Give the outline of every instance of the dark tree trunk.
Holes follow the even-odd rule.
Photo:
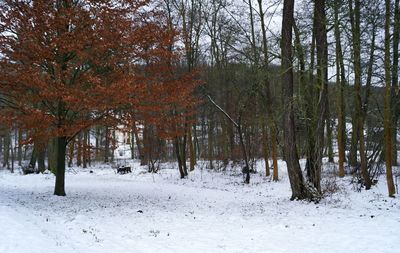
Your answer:
[[[0,136],[0,156],[3,152],[3,138],[4,137]]]
[[[82,158],[83,148],[82,137],[82,133],[80,133],[78,134],[77,143],[77,164],[75,164],[79,167],[82,166]]]
[[[13,173],[14,173],[14,167],[15,153],[14,148],[12,144],[12,141],[10,141],[10,145],[11,159],[11,163],[10,172]]]
[[[95,161],[99,161],[100,159],[99,151],[100,149],[101,132],[100,127],[96,126],[95,131]]]
[[[38,170],[41,174],[42,173],[46,170],[45,163],[45,147],[43,147],[45,146],[41,147],[38,153],[37,158],[38,166]]]
[[[293,15],[294,9],[294,0],[284,0],[282,30],[281,50],[282,62],[281,66],[282,70],[283,104],[285,105],[284,122],[284,146],[285,158],[287,165],[289,178],[292,191],[292,200],[297,199],[305,199],[310,197],[309,193],[306,187],[299,162],[296,145],[296,141],[294,117],[293,98],[293,82],[292,49],[292,30],[294,19]]]
[[[192,130],[192,126],[189,126],[188,131],[188,143],[189,147],[190,165],[190,171],[193,171],[195,168],[196,161],[195,150],[193,139]],[[195,129],[194,127],[193,129]]]
[[[69,154],[68,167],[72,167],[73,165],[74,154],[75,150],[74,152],[75,146],[75,138],[71,140],[69,146]],[[55,148],[54,148],[55,150],[55,154],[56,152],[56,141],[54,141]]]
[[[214,151],[213,153],[214,145],[213,147],[214,143],[213,127],[214,129],[213,119],[208,119],[207,130],[207,134],[208,138],[207,139],[208,143],[207,148],[209,164],[209,169],[213,169],[214,168],[213,165]]]
[[[393,51],[392,74],[392,85],[391,89],[393,117],[393,125],[392,127],[393,131],[392,135],[393,137],[392,142],[393,149],[392,153],[393,157],[393,165],[396,166],[398,165],[398,159],[397,161],[398,156],[397,143],[397,135],[398,131],[397,129],[400,113],[400,96],[397,91],[399,87],[398,80],[399,58],[399,53],[400,31],[400,0],[395,0],[394,19],[393,44]]]
[[[248,184],[250,183],[250,168],[248,156],[246,148],[244,141],[242,130],[241,117],[239,116],[238,124],[236,125],[239,137],[239,139],[243,155],[245,162],[245,166],[246,166],[244,171],[246,176],[245,177],[245,183]]]
[[[391,0],[385,0],[385,7],[386,11],[385,20],[385,55],[384,59],[385,73],[385,88],[384,111],[384,128],[385,150],[385,154],[386,176],[388,189],[388,193],[389,197],[394,197],[395,193],[396,193],[393,179],[392,166],[392,137],[392,128],[393,120],[392,116],[391,89],[391,78],[390,47],[390,18]]]
[[[175,137],[174,145],[175,149],[175,154],[177,159],[179,172],[182,179],[185,178],[186,175],[184,170],[183,167],[180,154],[180,148],[179,137]]]
[[[83,168],[87,168],[88,156],[88,132],[86,129],[83,133],[83,137],[82,150],[82,158]]]
[[[130,144],[129,142],[130,146],[131,154],[131,159],[135,159],[135,139],[134,134],[133,132],[128,134],[130,134]]]
[[[104,162],[107,163],[109,162],[110,150],[110,132],[108,127],[105,127],[105,139],[104,156]]]
[[[38,151],[35,143],[33,149],[31,156],[29,164],[29,167],[33,169],[34,170],[36,166],[37,157],[38,155]]]
[[[267,126],[264,124],[262,127],[263,136],[262,137],[262,145],[263,155],[265,163],[265,173],[266,177],[269,177],[270,175],[269,156],[269,145],[268,143],[269,139]]]
[[[271,87],[269,73],[268,75],[269,69],[269,60],[267,38],[266,27],[264,19],[264,12],[262,6],[262,0],[258,0],[259,12],[261,25],[262,35],[262,39],[264,59],[264,68],[263,70],[265,91],[266,109],[268,121],[268,127],[270,131],[270,139],[272,150],[273,174],[273,181],[278,181],[279,177],[278,176],[277,149],[277,130],[276,121],[274,113],[274,105],[275,101],[273,96],[271,94]]]
[[[348,161],[350,166],[356,167],[357,165],[357,153],[358,137],[358,133],[357,122],[355,113],[353,113],[352,118],[352,130],[350,143],[350,147]]]
[[[3,163],[3,167],[7,167],[8,170],[10,167],[9,159],[10,155],[11,139],[10,131],[8,130],[7,129],[5,134],[4,141],[4,146]]]
[[[54,195],[61,196],[65,196],[65,162],[67,138],[65,137],[57,137],[56,145],[57,149],[57,166],[56,177]]]
[[[87,154],[86,156],[87,162],[90,167],[91,165],[92,158],[91,155],[91,149],[90,132],[90,128],[86,133],[87,135],[86,140],[87,138],[86,149]]]
[[[149,161],[150,149],[150,138],[151,138],[149,134],[149,126],[145,125],[144,124],[143,131],[143,137],[142,146],[141,161],[141,165],[148,165]]]
[[[179,149],[180,153],[181,159],[182,164],[185,175],[186,177],[188,174],[188,170],[186,160],[187,157],[186,154],[187,134],[187,125],[185,122],[185,132],[183,137],[182,138],[182,142],[180,142],[181,146]]]
[[[56,144],[57,140],[56,138],[52,138],[49,142],[48,147],[48,169],[55,174],[56,174],[57,166],[57,148]]]
[[[371,188],[372,183],[367,167],[366,154],[364,136],[364,125],[362,113],[361,86],[362,79],[361,58],[361,41],[360,20],[360,16],[361,0],[355,0],[355,4],[353,9],[353,1],[351,0],[349,1],[350,17],[351,23],[353,51],[354,65],[354,78],[355,100],[355,112],[353,122],[356,126],[357,138],[359,145],[361,175],[364,181],[365,186],[367,190]],[[356,142],[353,135],[352,138],[352,145]],[[349,158],[354,159],[354,156]]]
[[[116,133],[114,129],[112,132],[112,140],[111,145],[112,143],[111,149],[109,149],[111,158],[111,162],[114,162],[115,156],[116,138]]]
[[[339,171],[338,173],[339,177],[344,177],[345,173],[344,169],[345,155],[346,136],[345,127],[345,107],[344,92],[346,83],[342,49],[341,41],[340,28],[339,14],[340,0],[335,0],[334,6],[335,26],[334,24],[335,42],[336,72],[337,72],[336,83],[339,87],[338,88],[338,99],[337,110],[338,126],[337,135],[339,163]]]
[[[318,192],[321,192],[321,184],[320,186],[321,176],[322,160],[324,144],[324,130],[327,111],[327,60],[327,38],[325,8],[325,0],[316,0],[315,3],[314,20],[317,57],[317,87],[319,87],[317,109],[317,114],[313,116],[318,118],[314,121],[316,122],[315,129],[315,146],[310,158],[311,163],[309,179]]]
[[[22,130],[20,129],[16,132],[18,133],[17,150],[17,155],[18,165],[21,166],[22,166]],[[1,147],[1,143],[0,145]]]
[[[132,130],[133,132],[134,138],[132,138],[132,153],[134,150],[134,146],[133,139],[135,140],[138,152],[138,156],[141,162],[141,165],[146,165],[144,156],[143,145],[142,146],[143,141],[141,139],[140,141],[138,130],[136,126],[136,123],[134,122]]]

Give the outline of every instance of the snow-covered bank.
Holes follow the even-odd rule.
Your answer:
[[[133,174],[117,175],[109,168],[92,168],[94,173],[79,168],[66,174],[66,197],[52,196],[54,181],[53,175],[21,175],[0,171],[0,252],[14,253],[25,252],[135,252],[308,252],[400,252],[400,200],[386,197],[386,186],[384,180],[368,192],[354,192],[348,178],[337,182],[341,190],[317,204],[305,202],[290,201],[290,187],[285,172],[281,171],[281,182],[271,182],[260,174],[252,175],[252,184],[243,186],[241,174],[234,171],[216,173],[198,169],[191,173],[188,179],[179,180],[177,170],[163,169],[157,174],[150,174],[141,169],[135,168]]]

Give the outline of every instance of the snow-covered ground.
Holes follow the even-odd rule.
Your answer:
[[[0,253],[89,252],[131,252],[135,253],[150,252],[191,252],[247,252],[303,252],[334,253],[400,252],[400,200],[386,197],[386,185],[384,180],[370,191],[355,192],[349,182],[350,178],[336,179],[340,191],[325,198],[318,204],[299,201],[290,201],[290,189],[284,165],[281,161],[280,182],[272,182],[261,174],[252,175],[251,185],[242,185],[242,176],[233,170],[217,173],[198,168],[186,179],[180,180],[176,169],[163,169],[157,174],[150,174],[136,164],[132,174],[118,175],[109,167],[101,166],[92,169],[95,173],[89,173],[89,169],[73,169],[66,174],[66,197],[53,196],[54,175],[22,175],[0,171]]]

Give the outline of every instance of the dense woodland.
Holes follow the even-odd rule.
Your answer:
[[[56,175],[55,195],[64,195],[65,166],[89,167],[99,163],[117,163],[118,155],[115,150],[118,145],[129,145],[132,150],[132,159],[138,159],[155,174],[161,162],[176,161],[180,177],[184,178],[197,167],[197,161],[207,161],[208,170],[224,170],[233,164],[241,166],[245,184],[250,182],[252,173],[257,173],[255,163],[265,159],[265,175],[279,181],[277,160],[286,160],[293,199],[319,200],[322,196],[323,158],[327,157],[339,177],[349,174],[357,178],[357,183],[367,190],[374,186],[379,175],[386,174],[389,197],[396,193],[392,170],[398,163],[398,139],[400,108],[398,71],[400,24],[400,0],[287,0],[279,1],[245,0],[132,0],[95,1],[91,0],[23,1],[4,0],[0,4],[0,99],[1,128],[0,149],[3,167],[12,171],[21,168],[25,173],[51,171]],[[300,166],[299,159],[307,159],[305,169]],[[124,135],[123,141],[118,140],[117,135]]]

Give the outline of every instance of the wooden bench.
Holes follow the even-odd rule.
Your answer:
[[[117,173],[122,174],[131,173],[132,171],[130,166],[121,166],[117,168]]]

